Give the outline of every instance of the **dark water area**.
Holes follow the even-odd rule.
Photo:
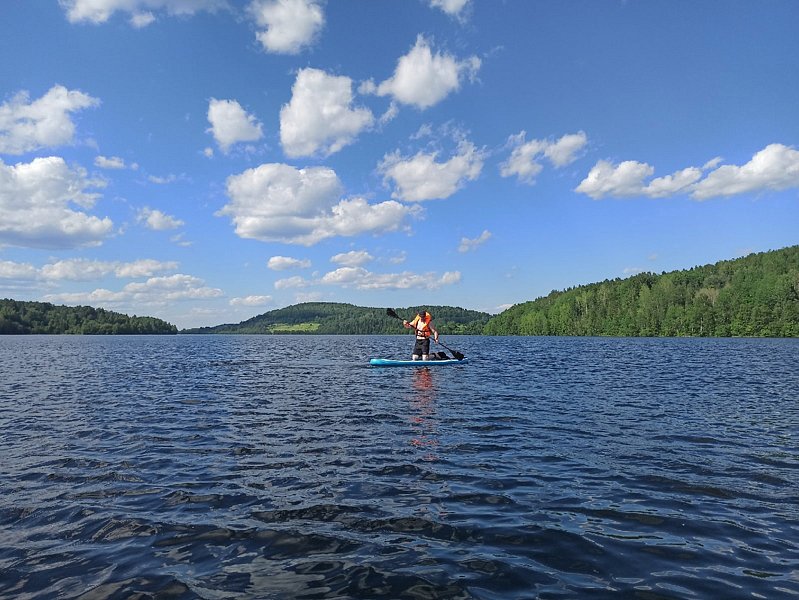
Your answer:
[[[4,337],[0,346],[0,598],[642,598],[799,598],[799,340],[448,337],[443,341],[472,359],[468,364],[434,368],[377,368],[366,366],[370,357],[405,358],[413,342],[406,336],[340,336]]]

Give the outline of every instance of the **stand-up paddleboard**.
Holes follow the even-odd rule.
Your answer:
[[[376,358],[372,358],[370,361],[370,365],[375,366],[409,366],[420,367],[441,366],[458,364],[462,364],[468,362],[468,358],[463,358],[462,360],[452,359],[420,360],[400,360]]]

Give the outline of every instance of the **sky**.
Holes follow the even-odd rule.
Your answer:
[[[235,323],[270,310],[306,301],[344,302],[370,307],[448,305],[495,313],[554,291],[643,272],[667,272],[799,244],[799,2],[792,0],[285,0],[13,0],[0,3],[0,297],[94,307],[162,318],[182,328]]]

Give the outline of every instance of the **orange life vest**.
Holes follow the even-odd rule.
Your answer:
[[[431,334],[429,325],[432,320],[431,314],[427,313],[423,320],[418,314],[410,324],[415,327],[417,337],[421,337],[428,338]]]

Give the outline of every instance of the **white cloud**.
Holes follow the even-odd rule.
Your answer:
[[[144,223],[146,227],[153,230],[160,231],[175,229],[183,225],[183,221],[166,214],[159,210],[144,207],[138,212],[137,220]]]
[[[212,98],[209,103],[207,117],[211,126],[207,131],[211,133],[222,152],[227,153],[232,145],[240,142],[257,141],[263,137],[262,126],[253,115],[247,113],[236,100],[219,100]]]
[[[267,263],[267,267],[272,270],[279,271],[287,270],[297,268],[309,268],[311,265],[311,261],[307,259],[302,259],[304,260],[282,256],[272,256]]]
[[[469,239],[471,238],[462,237],[458,248],[459,253],[465,253],[471,250],[475,250],[475,249],[489,240],[492,236],[491,232],[484,230],[477,238]]]
[[[156,19],[155,15],[151,12],[140,12],[132,14],[130,20],[130,24],[135,28],[143,28],[153,23]]]
[[[151,277],[157,273],[177,269],[179,263],[172,261],[164,262],[151,259],[142,259],[131,262],[109,261],[102,261],[76,258],[63,260],[45,264],[40,269],[29,263],[16,263],[9,261],[0,261],[0,279],[21,279],[53,282],[58,281],[88,281],[100,279],[109,275],[119,278],[132,279],[146,277]]]
[[[694,167],[689,167],[673,174],[658,178],[653,179],[643,190],[645,195],[654,198],[667,197],[690,189],[702,176],[702,170]]]
[[[6,244],[25,247],[46,248],[70,248],[79,246],[99,244],[111,231],[113,224],[109,218],[98,218],[83,211],[93,206],[98,195],[87,190],[93,187],[102,187],[105,182],[88,179],[85,170],[80,168],[70,169],[62,158],[58,157],[35,158],[31,163],[20,163],[13,166],[7,165],[0,159],[0,245]]]
[[[654,169],[651,165],[634,161],[625,161],[617,165],[605,160],[601,160],[596,163],[587,176],[577,187],[576,191],[586,194],[595,199],[600,199],[606,196],[623,197],[642,195],[644,187],[644,180],[654,174]]]
[[[466,7],[470,4],[471,0],[430,0],[430,4],[432,7],[440,9],[451,16],[456,17],[461,17]]]
[[[694,188],[692,195],[698,200],[702,200],[718,196],[727,196],[744,193],[767,191],[777,191],[799,187],[799,151],[784,145],[775,143],[769,145],[755,154],[750,161],[741,166],[727,165],[721,166],[712,172]]]
[[[24,91],[19,92],[8,101],[0,106],[0,153],[16,155],[39,149],[72,143],[75,131],[75,127],[70,114],[82,109],[98,106],[101,101],[79,91],[71,91],[60,85],[55,85],[41,98],[31,102],[28,93]]]
[[[282,290],[280,289],[285,289],[302,288],[311,285],[311,281],[307,280],[300,276],[293,276],[288,278],[277,280],[274,284],[275,289]]]
[[[173,261],[163,262],[150,259],[143,259],[131,262],[107,261],[102,261],[82,259],[69,259],[47,264],[41,268],[40,272],[42,279],[51,280],[87,281],[103,278],[111,273],[118,278],[134,278],[150,277],[160,272],[174,270],[178,267],[178,263]]]
[[[152,183],[159,185],[165,185],[176,182],[180,179],[186,179],[185,175],[179,177],[173,174],[170,174],[165,176],[157,176],[151,175],[147,177],[147,180]]]
[[[97,24],[106,23],[117,10],[129,14],[131,23],[134,27],[142,27],[151,23],[156,19],[151,10],[163,11],[170,15],[192,15],[201,11],[208,11],[212,12],[228,6],[227,0],[59,0],[59,4],[66,11],[68,20],[72,23],[87,22]]]
[[[324,167],[299,169],[283,164],[264,164],[258,167],[229,177],[227,181],[227,193],[231,201],[216,214],[230,216],[238,236],[245,238],[311,246],[326,238],[337,236],[352,236],[364,233],[379,233],[398,229],[405,218],[418,212],[395,201],[369,204],[363,198],[341,199],[342,185],[334,171]]]
[[[363,290],[386,290],[409,289],[435,290],[447,285],[452,285],[461,281],[461,272],[446,272],[442,275],[432,272],[423,273],[413,272],[389,273],[385,274],[375,273],[362,267],[350,266],[344,266],[327,273],[320,278],[312,280],[296,276],[275,282],[275,289],[301,289],[316,285],[333,286]]]
[[[38,278],[39,272],[31,263],[18,263],[11,261],[0,261],[0,279],[15,280],[34,280]]]
[[[317,69],[307,68],[299,72],[292,88],[292,97],[289,103],[283,106],[280,112],[280,136],[284,151],[291,157],[321,155],[328,156],[353,143],[360,132],[374,124],[374,117],[370,110],[362,107],[352,107],[352,80],[344,76],[334,76]]]
[[[185,274],[175,274],[167,276],[152,277],[143,282],[133,282],[126,285],[119,291],[113,291],[102,288],[89,292],[66,293],[46,295],[44,301],[55,302],[63,302],[69,304],[81,304],[100,305],[128,303],[138,306],[164,305],[175,301],[209,299],[224,296],[222,290],[206,286],[204,280]]]
[[[107,157],[100,155],[95,158],[94,163],[96,167],[100,168],[114,170],[119,170],[127,168],[123,159],[119,157]]]
[[[330,261],[334,263],[352,267],[357,266],[361,266],[372,261],[374,257],[365,250],[359,251],[350,251],[346,253],[340,253],[335,255],[330,258]]]
[[[362,267],[342,267],[324,275],[320,280],[321,284],[355,288],[359,290],[415,289],[434,290],[446,285],[451,285],[459,282],[461,278],[460,272],[445,272],[442,276],[432,272],[424,273],[408,272],[385,274],[380,274],[368,271]]]
[[[248,11],[258,26],[266,30],[257,32],[256,37],[266,52],[285,54],[296,54],[313,43],[324,25],[325,20],[323,10],[316,0],[255,0],[248,6]]]
[[[563,167],[576,160],[577,154],[587,143],[587,135],[583,132],[565,135],[556,141],[546,140],[533,140],[525,142],[526,132],[522,131],[518,135],[509,136],[508,145],[513,148],[511,155],[507,161],[500,166],[500,172],[503,177],[517,176],[523,183],[534,184],[537,176],[544,169],[538,159],[545,157],[556,167]]]
[[[460,62],[453,55],[439,53],[433,54],[429,44],[421,34],[412,49],[399,59],[393,76],[376,86],[367,84],[361,88],[365,92],[371,89],[380,96],[390,96],[400,103],[415,106],[420,109],[426,109],[438,103],[451,93],[458,90],[464,78],[474,79],[481,65],[480,59],[476,55]]]
[[[411,202],[448,198],[464,186],[467,181],[475,180],[482,170],[484,153],[477,150],[471,142],[461,141],[458,147],[458,153],[449,160],[442,163],[436,162],[437,153],[428,154],[421,152],[410,158],[404,158],[397,152],[385,156],[379,167],[385,178],[393,181],[395,188],[392,197]]]
[[[228,302],[232,306],[257,307],[270,305],[272,302],[272,296],[266,295],[251,295],[244,297],[234,297]]]
[[[714,159],[705,164],[703,168],[689,167],[673,174],[645,181],[654,174],[654,166],[636,161],[625,161],[617,165],[605,160],[599,160],[575,190],[596,199],[607,197],[627,197],[640,196],[654,198],[672,196],[681,193],[688,194],[696,200],[704,200],[715,197],[767,191],[779,191],[791,188],[799,188],[799,151],[781,144],[771,144],[754,155],[750,161],[741,166],[729,165],[717,166],[720,159]],[[702,179],[704,170],[709,168],[713,170]]]

